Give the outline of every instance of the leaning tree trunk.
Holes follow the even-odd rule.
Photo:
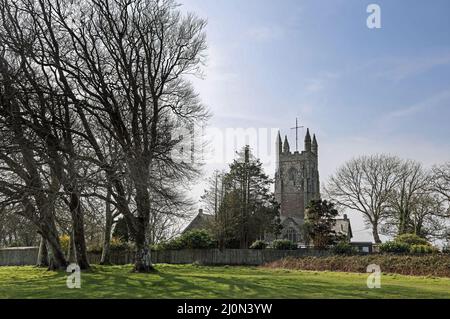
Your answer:
[[[71,263],[77,263],[77,253],[75,247],[73,232],[73,230],[69,238],[69,241],[66,254],[68,262]]]
[[[49,266],[48,253],[46,244],[46,240],[41,236],[38,254],[36,265],[38,267],[47,267]]]
[[[46,226],[42,231],[42,235],[46,240],[46,244],[47,248],[49,265],[48,268],[50,270],[56,270],[65,269],[67,266],[67,261],[61,247],[58,236],[57,237],[56,227],[52,230],[48,230]],[[52,228],[54,227],[49,227]]]
[[[101,259],[100,264],[103,265],[107,264],[111,264],[110,255],[110,249],[111,233],[112,229],[113,219],[110,200],[111,200],[111,194],[110,190],[108,190],[105,211],[105,224],[104,239]]]
[[[42,218],[37,225],[41,235],[45,240],[47,249],[49,266],[48,267],[49,270],[56,270],[65,269],[68,264],[61,246],[55,221],[53,216],[49,209],[43,208],[41,210],[41,214]]]
[[[69,206],[71,211],[73,226],[73,242],[76,254],[76,258],[78,266],[82,269],[89,269],[90,267],[87,256],[87,251],[85,238],[84,225],[84,218],[80,203],[78,194],[73,191],[70,195],[70,201]]]

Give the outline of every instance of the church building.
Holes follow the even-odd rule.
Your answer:
[[[308,128],[306,134],[304,141],[304,151],[298,152],[298,131],[296,131],[296,150],[292,152],[286,135],[283,143],[279,132],[277,137],[276,148],[275,197],[276,201],[280,204],[280,216],[282,228],[281,233],[277,239],[274,234],[265,234],[264,239],[269,242],[278,239],[288,239],[299,245],[306,245],[302,235],[302,227],[304,224],[306,207],[308,207],[310,201],[320,199],[320,188],[318,162],[319,155],[318,148],[318,144],[315,134],[312,139]],[[208,214],[204,214],[201,209],[198,214],[185,229],[184,232],[196,229],[208,229],[208,225],[213,221],[213,216]],[[350,243],[352,236],[350,221],[345,214],[344,217],[336,220],[334,227],[335,232],[344,235]],[[299,128],[297,124],[296,130]]]
[[[300,152],[298,150],[292,151],[286,135],[283,143],[279,132],[277,139],[276,152],[275,193],[275,197],[280,206],[280,213],[281,223],[283,227],[281,237],[297,243],[304,244],[302,238],[301,233],[305,218],[305,211],[311,200],[315,200],[320,199],[320,188],[318,162],[319,155],[318,148],[318,144],[315,134],[312,139],[308,128],[306,134],[304,141],[304,150]],[[350,222],[348,218],[344,215],[344,219],[337,219],[334,228],[337,233],[345,234],[349,242],[352,236]],[[296,149],[298,143],[296,140]]]

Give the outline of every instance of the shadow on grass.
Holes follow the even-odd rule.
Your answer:
[[[399,277],[393,278],[387,276],[382,278],[382,289],[367,289],[365,275],[330,273],[265,270],[241,267],[203,267],[158,265],[155,273],[134,273],[131,266],[93,266],[91,270],[81,274],[81,289],[69,289],[66,285],[67,272],[53,272],[30,267],[14,268],[7,271],[0,270],[0,298],[172,298],[291,298],[439,298],[450,297],[450,292],[445,290],[445,284],[450,282],[432,279]]]

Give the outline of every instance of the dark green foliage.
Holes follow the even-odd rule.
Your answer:
[[[116,237],[112,237],[110,243],[110,251],[113,252],[118,252],[133,251],[135,248],[133,243],[123,241],[123,240]],[[88,252],[95,253],[102,253],[103,247],[102,245],[92,245],[88,247]]]
[[[414,234],[403,234],[396,237],[394,241],[390,241],[380,245],[380,251],[386,253],[407,254],[405,253],[416,254],[428,254],[437,252],[438,250],[434,247],[425,239],[418,236]]]
[[[185,234],[180,237],[186,248],[191,249],[201,249],[214,248],[216,247],[216,243],[212,237],[207,231],[203,230],[199,230],[195,231],[195,230]]]
[[[156,249],[167,250],[195,249],[203,249],[216,248],[217,244],[210,234],[204,230],[194,230],[184,234],[179,237],[165,243],[161,243],[155,247]]]
[[[411,245],[410,248],[410,253],[413,254],[428,254],[437,253],[438,251],[438,250],[430,245]]]
[[[406,243],[399,242],[393,241],[389,241],[380,245],[380,252],[383,253],[387,253],[404,254],[409,253],[410,247],[410,245]]]
[[[134,241],[134,239],[130,231],[126,222],[125,218],[121,217],[123,218],[119,218],[115,226],[112,236],[113,237],[117,238],[124,242]]]
[[[281,230],[278,205],[270,188],[272,181],[264,172],[260,161],[251,154],[251,149],[247,145],[238,155],[236,159],[230,164],[228,172],[221,174],[219,182],[217,178],[213,179],[213,184],[211,188],[205,191],[203,198],[209,199],[216,216],[214,223],[211,227],[211,231],[217,239],[221,248],[248,248],[252,242],[268,233],[279,234]]]
[[[326,249],[328,246],[333,245],[342,240],[342,235],[336,233],[333,229],[335,222],[335,218],[339,215],[338,211],[334,207],[334,203],[324,200],[312,200],[307,208],[304,228],[307,239],[312,240],[313,244],[316,249]]]
[[[283,227],[281,224],[281,219],[279,214],[277,212],[275,219],[274,219],[270,228],[269,231],[271,231],[275,237],[276,238],[277,238],[281,235]],[[277,211],[278,209],[280,207],[277,207]]]
[[[352,255],[357,253],[357,251],[350,243],[346,242],[338,242],[332,249],[333,253],[339,255]]]
[[[254,241],[250,247],[250,249],[255,249],[259,250],[264,249],[267,247],[267,243],[261,240],[256,240],[255,243]]]
[[[278,250],[296,250],[298,245],[289,240],[274,240],[272,243],[272,248]]]
[[[110,249],[112,252],[115,251],[122,251],[133,250],[134,248],[134,244],[123,241],[117,238],[113,237],[111,240],[110,245]]]
[[[410,245],[430,245],[428,241],[425,239],[420,237],[415,234],[404,234],[397,236],[395,239],[396,242],[404,243]]]

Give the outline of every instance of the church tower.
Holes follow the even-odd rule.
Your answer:
[[[318,166],[318,144],[315,135],[312,138],[308,128],[304,141],[304,150],[300,152],[297,151],[291,152],[288,140],[286,136],[282,144],[280,134],[278,134],[276,151],[278,152],[277,157],[275,180],[275,196],[277,201],[280,205],[281,212],[281,216],[295,218],[298,222],[303,223],[305,209],[309,204],[311,200],[320,198],[320,188]]]

